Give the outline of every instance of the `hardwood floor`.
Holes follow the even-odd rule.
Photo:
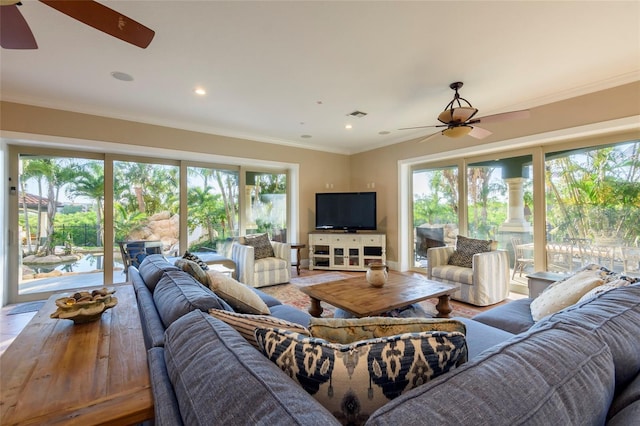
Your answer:
[[[11,314],[11,311],[22,304],[11,304],[13,305],[8,305],[2,308],[0,312],[0,355],[1,355],[26,325],[35,315],[37,311],[15,314]]]

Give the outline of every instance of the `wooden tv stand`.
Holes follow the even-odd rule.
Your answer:
[[[309,233],[309,270],[334,270],[365,271],[370,263],[386,263],[386,235],[381,233],[330,233]]]

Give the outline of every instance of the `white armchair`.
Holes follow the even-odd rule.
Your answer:
[[[255,260],[255,254],[254,247],[234,242],[231,248],[231,258],[236,264],[238,281],[253,287],[260,287],[289,282],[291,277],[291,245],[288,243],[283,243],[271,241],[275,256]]]
[[[451,246],[430,248],[427,252],[428,263],[427,268],[428,278],[437,281],[449,283],[460,284],[460,289],[450,297],[454,299],[478,306],[488,306],[502,301],[508,297],[510,281],[509,266],[509,260],[507,252],[503,250],[498,250],[475,254],[472,260],[473,268],[468,268],[452,265],[448,265],[448,261],[455,248]]]

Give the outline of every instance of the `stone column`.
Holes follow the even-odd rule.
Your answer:
[[[504,179],[508,186],[508,212],[507,219],[500,227],[500,231],[505,232],[529,232],[531,229],[531,224],[525,220],[524,213],[523,184],[526,178],[520,177],[516,177],[514,178],[506,178]]]

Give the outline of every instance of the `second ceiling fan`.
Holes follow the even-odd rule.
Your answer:
[[[423,142],[441,134],[445,136],[456,138],[468,135],[477,139],[483,139],[493,133],[475,125],[481,123],[488,123],[518,119],[528,118],[530,114],[529,110],[522,110],[496,114],[478,118],[474,118],[479,109],[473,107],[466,99],[460,97],[458,90],[463,86],[463,82],[455,82],[450,84],[450,88],[456,92],[453,99],[438,116],[438,121],[444,124],[402,128],[397,130],[405,130],[426,128],[433,127],[437,128],[442,127],[446,127],[444,130],[438,131],[428,136],[419,142]],[[461,103],[466,103],[466,107]]]
[[[120,13],[93,0],[41,0],[39,1],[68,16],[94,28],[126,42],[145,49],[153,39],[155,32],[136,21]],[[19,9],[22,4],[17,0],[0,0],[0,47],[7,49],[37,49],[38,45],[28,24]]]

